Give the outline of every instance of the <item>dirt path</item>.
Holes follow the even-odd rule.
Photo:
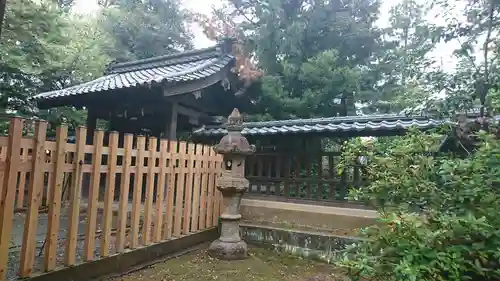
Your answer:
[[[129,275],[107,280],[108,281],[138,281],[142,280],[157,281],[251,281],[349,281],[344,277],[331,265],[316,262],[292,257],[288,255],[275,253],[267,250],[253,248],[249,259],[242,261],[220,261],[209,257],[205,251],[200,251],[192,253],[164,262],[156,264],[154,266],[133,273]]]

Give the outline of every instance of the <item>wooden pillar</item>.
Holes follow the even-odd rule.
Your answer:
[[[167,114],[166,122],[166,126],[164,134],[169,140],[176,140],[177,138],[177,133],[176,135],[177,129],[178,110],[178,106],[177,102],[173,102],[169,104],[170,109]]]
[[[86,125],[87,129],[87,134],[86,143],[88,144],[92,144],[93,142],[94,132],[96,128],[97,122],[96,108],[88,108],[87,115],[87,121]]]

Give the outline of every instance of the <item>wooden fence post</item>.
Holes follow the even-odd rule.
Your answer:
[[[201,178],[201,159],[203,159],[203,155],[202,151],[204,146],[198,144],[195,148],[194,160],[193,176],[194,180],[193,187],[192,200],[191,223],[191,232],[197,232],[198,228],[200,212],[200,189],[202,188],[200,184]]]
[[[208,167],[210,159],[209,158],[208,146],[204,145],[201,147],[202,151],[202,160],[203,162],[199,164],[202,165],[200,172],[200,204],[199,211],[198,230],[202,230],[206,228],[207,214],[207,201],[209,195],[208,190],[208,174],[209,170]]]
[[[100,130],[96,130],[93,132],[94,138],[93,143],[94,151],[92,159],[92,167],[90,191],[88,201],[87,220],[87,225],[85,233],[84,250],[85,251],[84,258],[85,261],[89,261],[93,260],[95,247],[97,216],[97,208],[99,197],[102,154],[104,131]],[[106,247],[108,245],[100,245]]]
[[[118,226],[116,238],[116,249],[118,253],[124,252],[125,246],[125,240],[127,228],[128,206],[129,198],[131,165],[133,148],[133,134],[124,134],[124,154],[122,164],[123,168],[123,172],[121,176],[120,189],[120,193],[118,215]]]
[[[144,218],[142,240],[142,244],[146,246],[150,244],[151,238],[152,211],[153,197],[155,181],[155,173],[156,157],[157,143],[157,139],[153,137],[149,138],[148,150],[149,154],[148,161],[148,169],[145,196]]]
[[[74,161],[73,180],[69,196],[70,204],[68,214],[68,229],[66,241],[65,260],[64,262],[66,266],[73,266],[76,262],[76,253],[78,233],[80,200],[82,188],[82,170],[84,162],[86,138],[86,127],[78,127],[76,133],[76,153]]]
[[[19,118],[13,118],[10,123],[9,130],[7,151],[3,181],[3,185],[1,189],[0,200],[0,281],[5,280],[8,263],[9,249],[10,244],[14,210],[14,205],[16,193],[16,186],[20,161],[20,155],[23,121]]]
[[[156,200],[156,220],[154,224],[154,242],[160,242],[162,239],[162,233],[164,202],[164,197],[166,178],[167,166],[166,168],[167,163],[167,159],[168,155],[167,156],[168,142],[164,139],[160,139],[160,147],[159,172],[157,189]]]
[[[144,151],[145,147],[145,136],[137,136],[136,161],[136,171],[134,176],[133,197],[132,209],[131,232],[131,240],[130,246],[133,250],[139,246],[139,230],[141,210],[141,203],[143,180]]]
[[[195,144],[191,143],[187,144],[188,148],[187,163],[186,174],[187,172],[186,180],[186,184],[185,195],[183,207],[183,221],[182,234],[187,235],[190,231],[190,227],[192,211],[192,204],[194,168],[193,168],[195,160]]]
[[[179,159],[179,166],[175,169],[178,169],[178,176],[176,188],[175,193],[175,199],[174,212],[175,216],[174,223],[174,229],[173,233],[174,237],[181,237],[182,222],[184,203],[185,178],[186,176],[186,157],[187,159],[186,150],[186,142],[179,142],[179,152],[177,156]]]
[[[213,215],[215,195],[215,178],[216,164],[214,155],[215,153],[212,148],[213,147],[209,147],[207,152],[209,161],[208,164],[207,182],[208,188],[206,215],[207,216],[206,221],[206,227],[209,228],[213,227],[214,223],[214,217]]]
[[[177,183],[179,179],[177,177],[176,160],[177,150],[179,143],[175,140],[169,140],[169,151],[168,155],[169,159],[169,170],[167,190],[166,203],[166,209],[164,219],[164,239],[170,239],[172,236],[173,227],[174,203],[174,198],[175,190]]]
[[[56,159],[54,176],[52,178],[52,182],[48,183],[52,186],[52,190],[48,203],[49,210],[48,213],[48,229],[46,239],[44,262],[44,267],[45,271],[52,271],[56,266],[56,250],[60,224],[61,200],[64,177],[64,168],[66,153],[66,147],[68,130],[66,126],[61,126],[56,129]]]
[[[21,253],[20,266],[20,271],[19,273],[21,278],[28,277],[31,275],[34,263],[36,244],[36,233],[38,218],[39,201],[41,200],[41,195],[43,191],[44,181],[44,167],[46,155],[45,150],[45,146],[47,125],[47,121],[37,121],[35,129],[35,145],[32,156],[32,164],[31,179],[28,188],[28,206],[25,220]],[[19,152],[17,156],[19,158]]]
[[[108,170],[105,189],[103,225],[103,233],[101,239],[101,243],[100,252],[102,257],[107,257],[109,254],[109,249],[108,245],[110,245],[112,224],[113,210],[113,204],[115,191],[116,173],[117,165],[117,161],[118,139],[119,137],[117,132],[110,132],[109,137],[109,141],[108,148],[109,146],[108,163]],[[124,178],[122,174],[121,179],[123,182]],[[129,164],[127,163],[121,163],[124,164]]]

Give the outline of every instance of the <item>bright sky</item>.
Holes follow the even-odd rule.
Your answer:
[[[456,62],[452,54],[453,50],[457,48],[456,44],[450,43],[446,44],[442,43],[437,46],[432,56],[436,61],[441,62],[444,69],[447,70],[453,70]],[[223,0],[182,0],[184,7],[192,11],[209,14],[214,6],[216,7],[221,5]],[[201,48],[214,45],[215,44],[204,35],[200,27],[196,25],[192,25],[191,28],[194,34],[194,42],[195,48]],[[75,11],[82,13],[91,13],[98,9],[97,0],[77,0],[75,8]],[[381,12],[380,19],[378,24],[382,26],[387,25],[388,21],[389,11],[392,5],[396,4],[399,0],[382,0]],[[444,20],[436,14],[436,13],[431,13],[427,15],[427,20],[437,24],[442,24]]]

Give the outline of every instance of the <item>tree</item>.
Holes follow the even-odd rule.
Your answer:
[[[20,113],[27,113],[31,110],[27,102],[28,98],[43,86],[43,80],[50,75],[54,67],[60,67],[58,61],[62,60],[64,52],[62,46],[67,43],[62,33],[65,24],[58,19],[59,14],[52,6],[45,3],[37,4],[29,0],[13,1],[7,8],[3,38],[0,47],[0,55],[3,59],[0,63],[2,86],[1,92],[0,107],[4,110],[16,110]]]
[[[405,109],[411,109],[421,105],[423,101],[427,100],[434,92],[428,85],[429,79],[433,79],[439,72],[435,67],[435,62],[429,58],[429,54],[435,47],[440,37],[442,28],[428,23],[422,18],[429,10],[429,6],[420,1],[410,0],[404,0],[390,8],[389,27],[385,28],[380,40],[382,47],[374,54],[370,70],[374,84],[374,88],[359,95],[358,101],[364,104],[363,111],[367,113],[397,113]]]
[[[104,68],[111,59],[102,52],[108,44],[106,36],[94,22],[74,19],[52,2],[48,1],[37,2],[29,0],[19,0],[11,3],[8,7],[6,15],[3,38],[0,44],[0,55],[2,59],[0,63],[0,73],[1,87],[0,108],[3,113],[15,112],[26,117],[38,116],[58,124],[63,121],[71,123],[74,116],[79,121],[81,115],[72,108],[58,109],[47,111],[37,111],[34,105],[30,102],[30,97],[38,93],[62,88],[74,83],[87,81],[101,75]]]
[[[278,118],[326,116],[354,114],[354,102],[357,92],[372,86],[359,83],[355,81],[364,71],[373,52],[379,46],[376,39],[379,35],[378,31],[373,25],[377,15],[378,1],[322,1],[278,0],[255,1],[251,0],[230,0],[224,8],[213,13],[220,23],[210,25],[217,31],[207,30],[207,35],[220,34],[226,35],[230,32],[242,38],[243,48],[264,75],[257,79],[258,88],[246,92],[253,101],[254,106],[244,110],[258,118]]]
[[[446,18],[447,25],[442,36],[445,42],[456,41],[461,46],[454,52],[458,62],[458,66],[456,72],[439,81],[438,86],[445,90],[448,96],[444,103],[436,104],[440,111],[449,115],[458,109],[464,111],[476,107],[480,107],[480,118],[479,122],[486,126],[485,117],[495,112],[486,110],[497,96],[500,81],[497,70],[499,66],[498,32],[500,31],[500,2],[496,0],[472,0],[474,1],[438,2],[442,10],[446,11],[453,10],[461,11],[459,15],[443,13]]]
[[[109,33],[114,40],[115,50],[109,55],[119,61],[123,61],[148,58],[171,53],[186,49],[192,48],[191,39],[192,36],[188,30],[185,21],[188,15],[181,9],[178,0],[148,0],[144,1],[130,0],[117,0],[115,1],[99,1],[104,8],[101,17],[104,29]]]
[[[56,65],[50,75],[44,81],[44,85],[38,90],[42,92],[58,89],[61,89],[76,84],[83,83],[102,76],[106,68],[113,59],[107,54],[112,53],[113,45],[113,40],[103,29],[100,25],[97,19],[93,18],[84,19],[68,18],[65,36],[67,36],[68,42],[65,46],[65,56],[59,61],[60,65]],[[54,126],[64,123],[68,125],[70,130],[76,129],[80,125],[85,125],[87,115],[86,110],[69,107],[60,107],[38,112],[38,117],[46,120]]]

